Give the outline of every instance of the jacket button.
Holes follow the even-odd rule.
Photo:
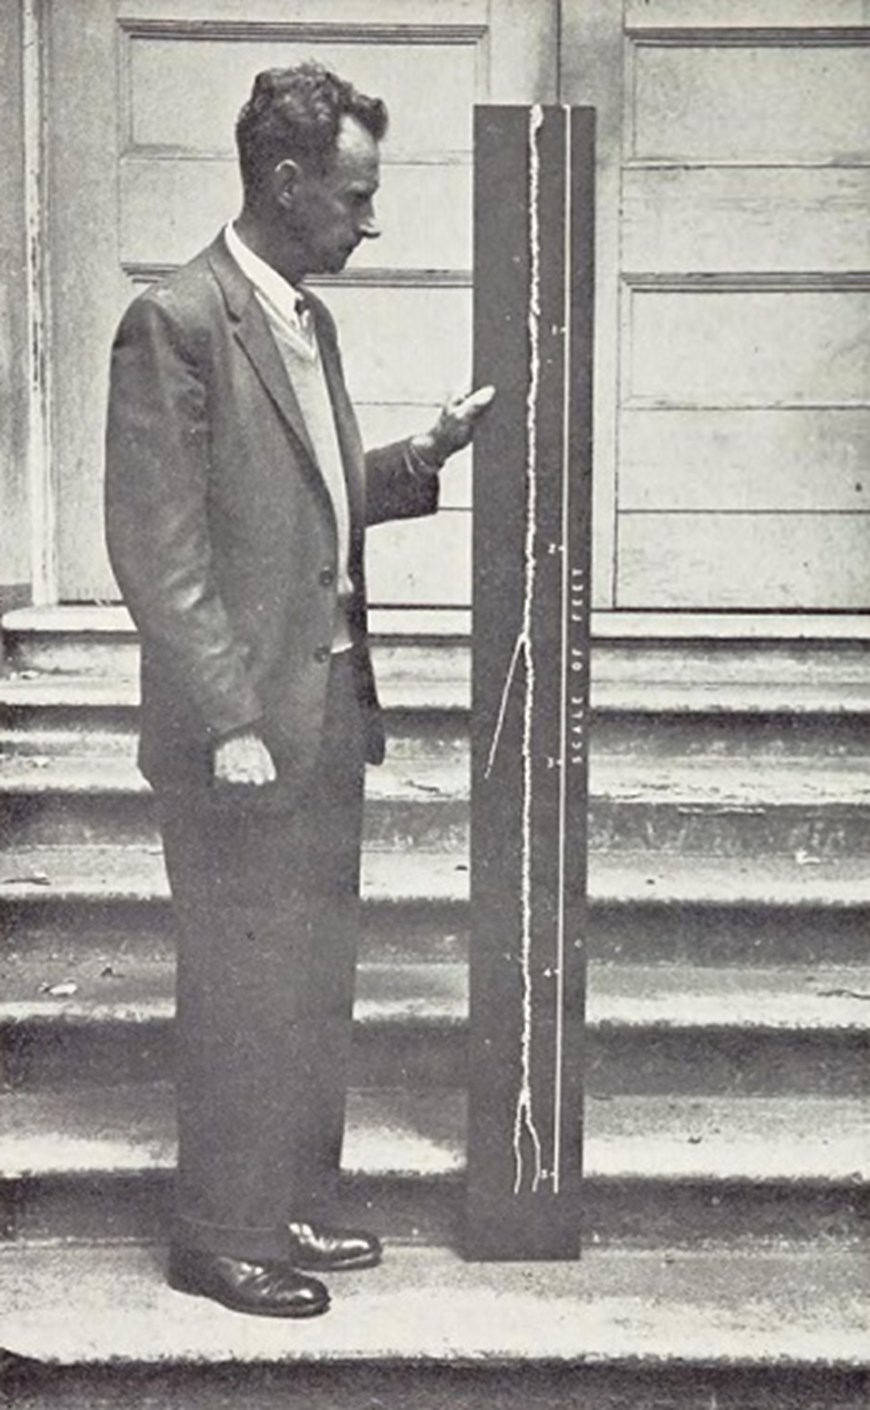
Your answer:
[[[321,645],[315,649],[314,653],[313,653],[315,661],[322,664],[329,660],[331,653],[331,648],[325,645]]]
[[[322,586],[327,587],[331,586],[335,580],[335,571],[330,567],[324,567],[320,572],[319,577],[319,581]]]

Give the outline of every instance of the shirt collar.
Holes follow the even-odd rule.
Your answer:
[[[298,305],[302,297],[301,292],[247,246],[238,234],[232,222],[225,225],[224,236],[228,251],[259,294],[272,305],[289,324],[297,329],[301,328]]]

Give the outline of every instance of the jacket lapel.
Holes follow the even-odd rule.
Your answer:
[[[264,314],[250,282],[230,255],[222,231],[208,250],[209,264],[222,290],[235,337],[242,347],[272,399],[307,455],[310,467],[332,508],[332,500],[325,482],[296,396]],[[337,348],[331,331],[320,312],[317,299],[312,297],[310,303],[314,318],[325,377],[330,394],[345,472],[351,521],[355,533],[361,533],[365,522],[364,454],[357,421],[346,388]]]
[[[254,293],[253,287],[231,257],[221,234],[209,249],[209,263],[223,291],[235,338],[240,343],[267,391],[306,452],[309,459],[319,475],[316,456],[298,401],[262,309]]]
[[[310,305],[313,311],[324,373],[332,404],[338,438],[344,467],[352,526],[361,531],[365,521],[364,453],[357,420],[346,387],[337,348],[330,330],[325,327],[315,300],[311,298]]]

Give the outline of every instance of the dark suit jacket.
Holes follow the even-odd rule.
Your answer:
[[[139,630],[142,646],[141,769],[156,786],[183,788],[209,780],[215,740],[244,726],[257,725],[273,752],[281,778],[305,773],[316,756],[323,719],[336,593],[336,529],[332,504],[285,369],[252,286],[229,255],[222,235],[193,261],[138,297],[124,315],[113,347],[107,438],[106,517],[109,553],[122,593]],[[367,717],[369,760],[383,756],[383,736],[366,639],[363,544],[365,524],[435,512],[438,480],[415,476],[405,467],[405,441],[364,455],[357,424],[346,390],[333,320],[323,303],[310,298],[344,461],[351,515],[352,636],[358,693]]]

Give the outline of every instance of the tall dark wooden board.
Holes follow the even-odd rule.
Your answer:
[[[594,113],[587,108],[478,108],[475,132],[475,382],[496,384],[499,399],[475,439],[473,504],[474,539],[471,858],[471,1025],[466,1254],[473,1258],[573,1258],[579,1254],[587,828],[594,141]]]

